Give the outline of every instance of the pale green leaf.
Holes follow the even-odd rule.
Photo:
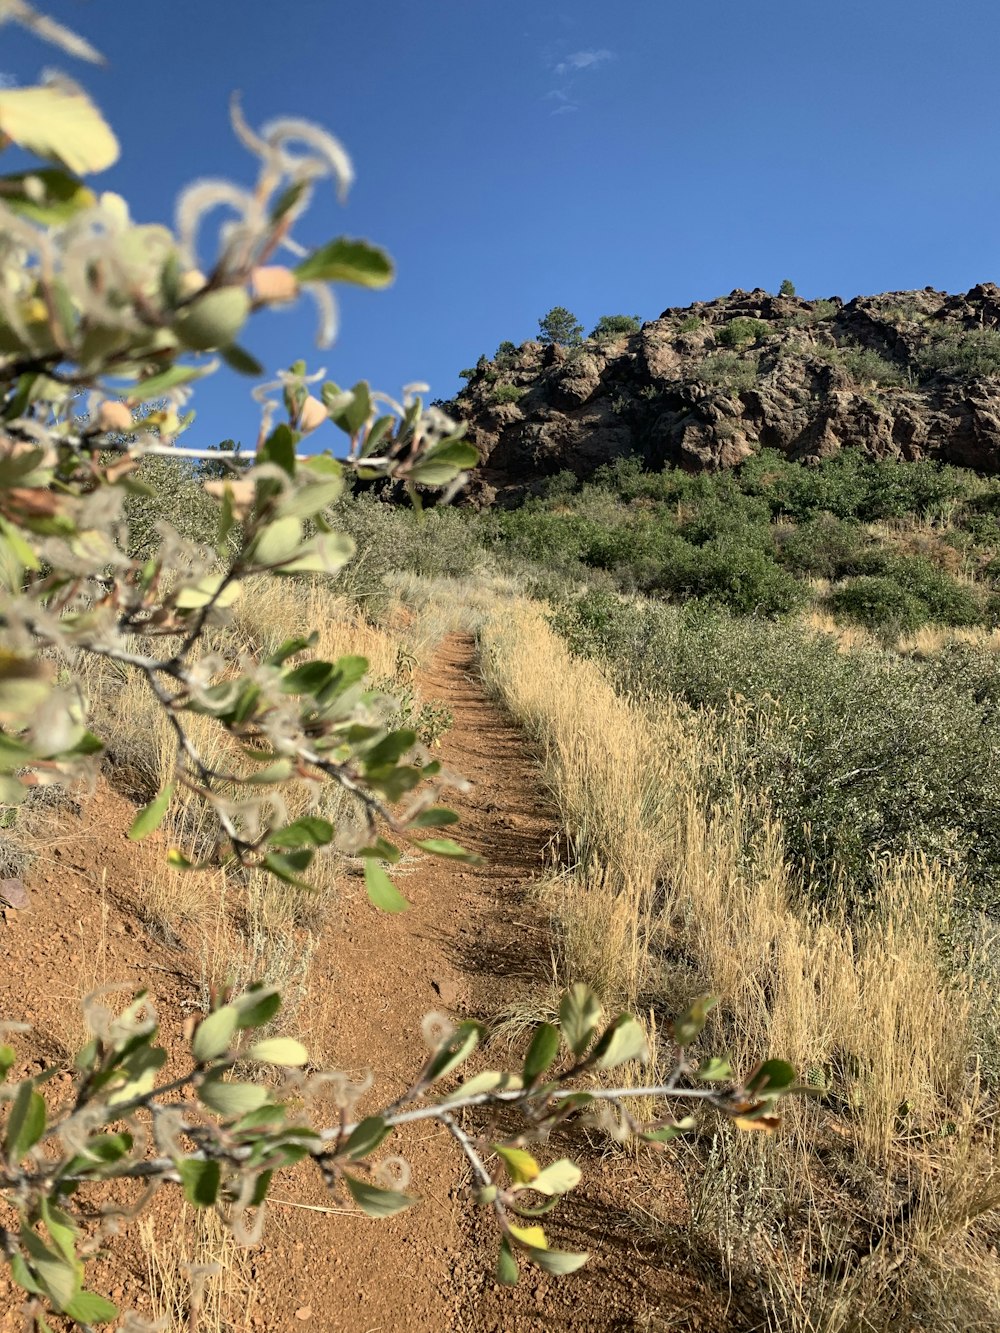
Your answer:
[[[378,1188],[345,1173],[344,1180],[353,1199],[368,1216],[377,1218],[388,1217],[407,1209],[415,1202],[413,1198],[397,1191]]]
[[[84,92],[73,85],[53,82],[42,86],[14,89],[0,89],[0,131],[25,150],[56,162],[75,174],[104,171],[118,159],[119,147],[116,137],[97,109]]]
[[[365,879],[368,896],[374,906],[385,913],[398,913],[406,910],[408,906],[406,899],[402,896],[385,871],[372,858],[365,861]]]
[[[248,1058],[261,1062],[287,1067],[300,1067],[308,1062],[308,1052],[303,1044],[293,1038],[271,1038],[253,1044],[247,1052]]]
[[[170,783],[148,804],[139,811],[128,832],[128,837],[132,840],[141,840],[157,829],[165,816],[174,790],[174,784]]]
[[[227,1004],[209,1014],[199,1025],[195,1032],[192,1044],[192,1050],[195,1060],[199,1063],[206,1063],[225,1055],[229,1049],[238,1025],[239,1011],[235,1005]]]
[[[298,281],[345,282],[372,288],[384,288],[393,278],[393,263],[383,250],[363,240],[353,240],[342,237],[331,242],[311,254],[294,269]]]
[[[586,1050],[603,1015],[603,1007],[594,992],[583,983],[576,983],[565,992],[560,1001],[560,1023],[563,1036],[573,1054],[579,1057]]]

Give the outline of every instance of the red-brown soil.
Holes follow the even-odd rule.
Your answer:
[[[468,1199],[465,1163],[445,1131],[424,1123],[397,1142],[412,1166],[411,1190],[422,1198],[419,1206],[390,1220],[371,1220],[329,1196],[301,1170],[276,1183],[263,1243],[249,1253],[249,1275],[227,1325],[233,1330],[341,1330],[345,1333],[388,1333],[392,1330],[505,1330],[719,1329],[726,1318],[709,1273],[686,1272],[684,1195],[668,1158],[633,1161],[623,1154],[603,1155],[579,1140],[568,1147],[585,1163],[585,1183],[549,1229],[556,1244],[593,1251],[592,1264],[572,1278],[554,1279],[529,1269],[517,1290],[500,1288],[491,1278],[497,1243],[488,1219]],[[330,1065],[353,1075],[376,1070],[376,1083],[362,1108],[376,1109],[404,1088],[423,1058],[419,1020],[428,1009],[488,1019],[515,1001],[529,999],[552,973],[548,926],[527,889],[542,871],[555,820],[520,732],[482,690],[471,637],[451,635],[419,682],[423,697],[442,700],[455,715],[440,757],[473,784],[454,804],[462,815],[461,838],[486,859],[478,868],[425,860],[399,881],[412,906],[401,916],[380,916],[368,905],[360,879],[348,876],[312,960],[313,994],[325,997],[320,1013],[309,1015],[308,1031]],[[29,1022],[35,1031],[17,1041],[36,1063],[62,1059],[83,1037],[73,1011],[81,992],[104,980],[143,981],[156,996],[165,1042],[176,1047],[183,1019],[198,1007],[197,940],[179,951],[153,939],[128,910],[135,845],[125,839],[132,808],[102,783],[77,814],[59,814],[28,878],[31,907],[0,919],[0,1019]],[[91,1265],[89,1282],[127,1307],[149,1314],[145,1268],[131,1224],[110,1256]],[[18,1295],[0,1273],[0,1333],[22,1328]],[[178,1192],[168,1187],[156,1200],[157,1218],[166,1222],[180,1205]],[[491,1061],[502,1064],[508,1053],[498,1042]],[[103,976],[94,975],[98,939]],[[748,1327],[729,1313],[728,1328]]]

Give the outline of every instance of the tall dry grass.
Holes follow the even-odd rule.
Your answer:
[[[706,1033],[706,1046],[727,1050],[743,1072],[770,1054],[790,1059],[822,1097],[788,1104],[784,1131],[774,1142],[722,1134],[689,1178],[695,1239],[709,1237],[726,1257],[731,1281],[752,1279],[764,1291],[773,1329],[894,1329],[906,1308],[955,1328],[1000,1289],[995,1227],[997,1161],[975,1069],[971,979],[945,973],[941,951],[955,889],[943,868],[916,855],[879,867],[877,903],[860,927],[835,904],[822,914],[810,910],[784,860],[781,830],[763,802],[733,781],[717,719],[696,714],[669,698],[643,704],[618,696],[594,663],[571,658],[536,607],[512,604],[485,619],[480,633],[484,676],[533,737],[568,837],[569,865],[542,890],[554,914],[564,980],[586,979],[611,1003],[669,1015],[706,990],[722,997]],[[962,1308],[934,1295],[963,1290]]]

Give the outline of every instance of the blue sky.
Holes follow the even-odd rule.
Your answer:
[[[342,384],[364,377],[391,393],[410,380],[428,380],[432,396],[451,396],[460,370],[507,338],[518,342],[536,333],[538,317],[556,303],[570,307],[588,328],[606,312],[654,317],[667,307],[792,278],[802,295],[824,297],[930,285],[956,291],[998,276],[1000,247],[1000,103],[995,61],[1000,47],[1000,9],[995,0],[839,0],[617,0],[461,0],[366,0],[364,4],[266,0],[37,0],[39,6],[87,36],[109,57],[107,70],[81,65],[12,26],[0,28],[0,72],[23,84],[53,65],[81,80],[113,123],[124,147],[121,162],[94,182],[127,195],[139,220],[170,219],[177,188],[197,175],[251,179],[253,163],[234,142],[226,119],[229,93],[239,88],[251,124],[285,113],[310,117],[337,133],[354,158],[358,181],[345,208],[321,191],[303,235],[315,243],[340,233],[367,236],[390,249],[399,275],[388,292],[344,292],[340,341],[327,353],[314,349],[311,306],[257,320],[244,341],[271,370],[302,356]],[[247,383],[224,371],[197,392],[198,421],[185,442],[207,444],[230,435],[251,443],[257,418]]]

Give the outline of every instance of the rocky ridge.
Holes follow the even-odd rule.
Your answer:
[[[516,503],[545,477],[567,469],[582,478],[617,458],[635,453],[653,467],[675,465],[691,470],[728,468],[767,446],[808,464],[848,447],[872,456],[913,460],[927,457],[988,472],[1000,472],[1000,287],[984,283],[959,296],[928,289],[822,301],[738,290],[714,301],[669,309],[634,333],[606,340],[591,338],[575,349],[532,341],[479,362],[449,409],[466,420],[483,461],[469,486],[469,499],[480,505]]]

